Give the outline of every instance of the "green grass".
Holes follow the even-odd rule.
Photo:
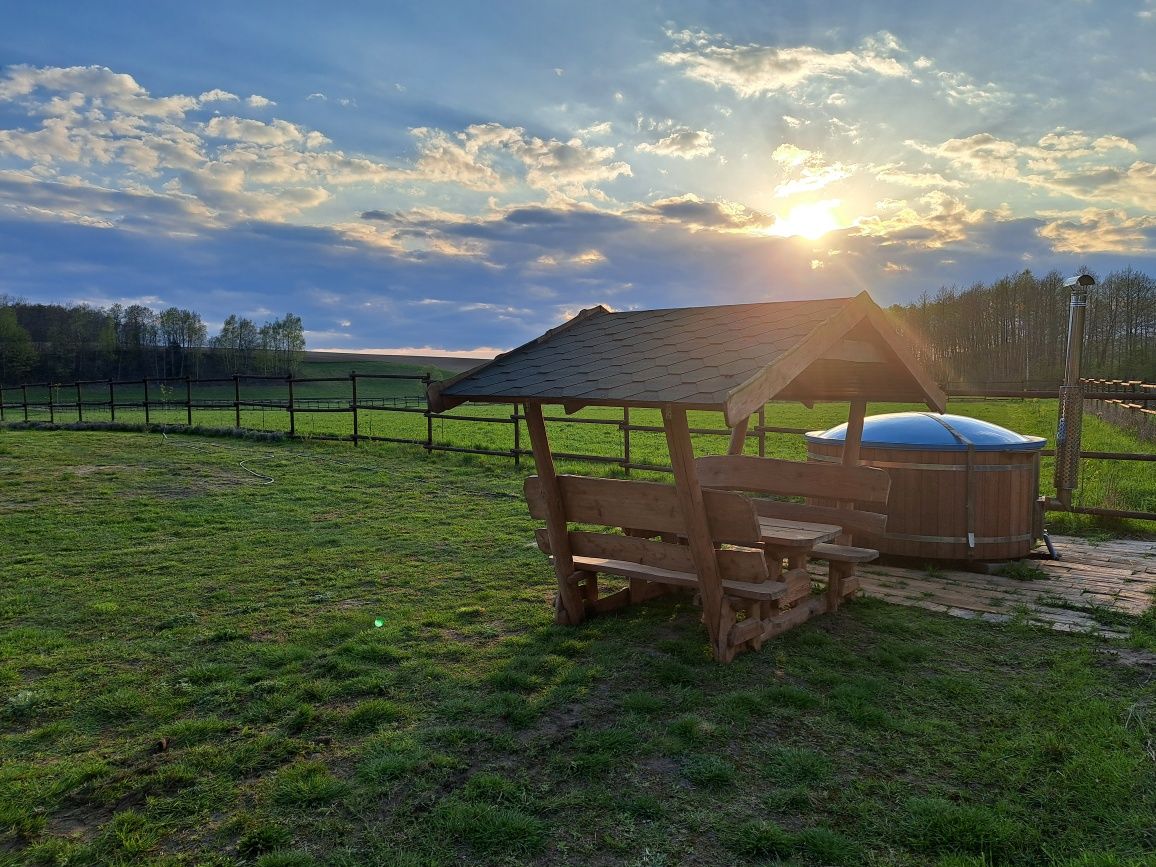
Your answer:
[[[1156,477],[1143,462],[1084,460],[1075,505],[1156,512]],[[512,405],[466,405],[432,420],[433,443],[445,446],[509,452],[515,445]],[[983,419],[1022,433],[1054,439],[1057,408],[1056,400],[951,400],[950,412]],[[554,450],[564,453],[623,458],[623,434],[617,425],[551,422]],[[359,413],[359,432],[362,436],[396,438],[425,442],[428,424],[422,413],[367,409]],[[767,425],[822,430],[847,420],[846,404],[818,404],[812,410],[797,404],[768,404]],[[1084,418],[1083,450],[1156,454],[1156,445],[1090,415]],[[1075,514],[1050,513],[1049,528],[1056,533],[1152,533],[1152,523],[1116,521]],[[295,431],[301,437],[352,437],[354,421],[349,413],[297,413]],[[665,465],[670,462],[662,432],[633,432],[630,436],[630,460],[640,464]],[[359,386],[359,400],[422,395],[422,383],[400,380],[367,380]],[[279,409],[245,408],[240,413],[242,428],[288,433],[289,414]],[[806,460],[806,445],[799,435],[766,434],[765,449],[767,456],[793,460]],[[174,390],[174,405],[150,412],[151,423],[179,427],[188,422],[182,386]],[[237,413],[231,408],[193,410],[193,425],[209,428],[233,428]],[[350,387],[345,383],[325,383],[297,389],[297,397],[327,397],[348,400]],[[284,398],[284,386],[251,382],[244,386],[241,399]],[[698,435],[694,439],[698,453],[722,453],[727,448],[726,436]],[[610,408],[588,408],[571,417],[578,420],[597,419],[621,422],[622,410]],[[716,429],[725,428],[720,413],[691,413],[691,426]],[[1041,464],[1041,494],[1054,496],[1052,458],[1044,457]],[[661,427],[657,410],[632,410],[631,424]],[[563,465],[581,472],[618,472],[615,466],[568,461]],[[143,424],[144,410],[124,408],[116,411],[117,422]],[[870,404],[872,414],[925,408],[909,404]],[[87,408],[85,421],[110,421],[108,409]],[[75,409],[55,412],[56,422],[65,424],[77,421]],[[225,385],[205,394],[232,401],[232,385]],[[529,449],[529,438],[524,421],[519,423],[518,447]],[[47,421],[47,410],[30,412],[30,421]],[[551,407],[546,414],[565,419],[562,407]],[[404,367],[377,361],[382,370],[397,371]],[[8,410],[8,421],[23,419],[23,412]],[[459,417],[495,418],[489,423],[463,420]],[[757,453],[757,441],[749,438],[747,453]]]
[[[792,864],[1142,864],[1156,846],[1155,686],[1143,667],[1115,662],[1094,638],[965,621],[863,599],[805,625],[724,667],[710,662],[696,608],[675,596],[566,629],[551,624],[552,573],[536,549],[520,490],[522,473],[496,461],[426,455],[398,448],[159,437],[155,434],[5,430],[0,439],[0,864],[589,864],[767,863],[777,858]],[[1132,624],[1141,647],[1154,614]]]

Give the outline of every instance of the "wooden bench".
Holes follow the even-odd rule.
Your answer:
[[[826,610],[834,611],[844,598],[858,591],[856,565],[877,559],[879,551],[850,544],[856,532],[882,534],[886,525],[886,515],[869,507],[886,505],[891,480],[885,471],[875,468],[789,461],[740,455],[700,457],[695,462],[699,483],[705,488],[807,498],[834,504],[825,505],[752,497],[755,510],[762,517],[839,525],[845,533],[836,543],[818,543],[807,552],[767,552],[773,557],[785,553],[791,568],[804,567],[807,558],[828,563]]]
[[[691,548],[679,541],[688,532],[675,486],[657,483],[560,475],[558,479],[567,526],[565,532],[574,566],[573,574],[560,580],[573,582],[588,614],[601,613],[677,590],[701,590]],[[721,585],[723,608],[720,634],[727,636],[725,657],[730,658],[745,645],[755,648],[781,627],[763,621],[762,615],[789,590],[785,582],[773,580],[764,551],[759,547],[761,532],[753,501],[743,495],[719,490],[702,490]],[[532,518],[548,520],[546,496],[537,475],[526,479],[524,489]],[[601,573],[627,578],[628,587],[599,596],[598,577]],[[541,528],[536,533],[537,544],[544,553],[552,554],[549,532]],[[573,523],[612,528],[612,532],[571,529]]]

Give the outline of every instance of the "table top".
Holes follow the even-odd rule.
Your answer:
[[[759,517],[761,541],[768,545],[791,548],[809,548],[817,544],[833,540],[842,532],[842,528],[837,525],[797,521],[775,518]]]

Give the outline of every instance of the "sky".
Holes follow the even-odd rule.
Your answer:
[[[480,355],[515,347],[596,303],[618,310],[847,296],[866,290],[883,306],[1021,271],[1156,269],[1156,0],[722,2],[256,2],[91,2],[6,0],[0,15],[0,294],[33,302],[191,307],[214,333],[230,312],[262,322],[292,312],[304,318],[308,348]]]

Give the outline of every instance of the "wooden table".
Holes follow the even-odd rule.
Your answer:
[[[788,586],[788,591],[779,604],[793,605],[807,598],[811,591],[811,577],[806,568],[808,556],[816,545],[833,540],[843,532],[839,525],[815,523],[768,517],[759,517],[761,538],[769,573],[773,580],[781,581]],[[774,615],[772,603],[760,603],[760,614],[765,618]],[[786,569],[782,568],[785,559]]]
[[[817,544],[833,540],[842,533],[842,528],[836,525],[789,520],[776,518],[759,517],[761,540],[768,548],[781,549],[800,549],[805,552]]]

